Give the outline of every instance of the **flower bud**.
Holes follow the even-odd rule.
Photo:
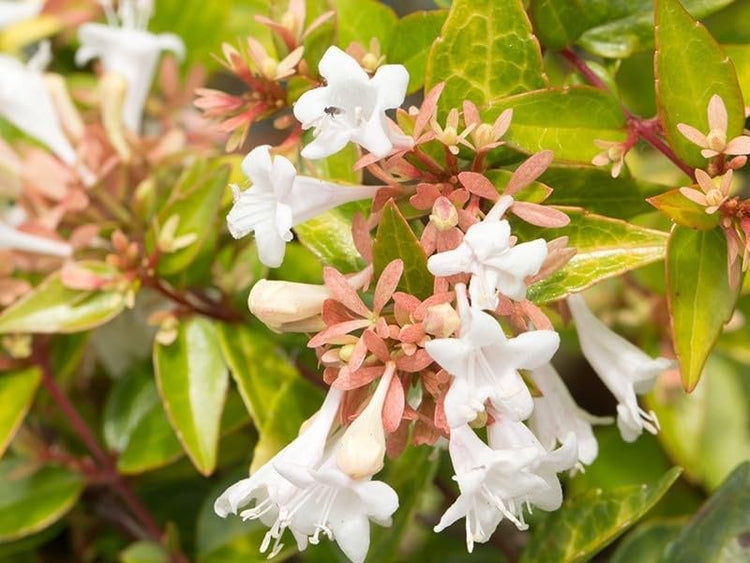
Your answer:
[[[331,296],[328,289],[321,285],[261,279],[253,287],[248,298],[248,305],[250,312],[275,332],[314,332],[322,329],[324,325],[321,316],[323,302]]]
[[[99,91],[102,120],[108,139],[122,161],[129,162],[132,155],[125,134],[125,129],[122,115],[127,89],[127,82],[121,75],[114,73],[106,73],[99,79]]]
[[[375,392],[366,407],[347,429],[341,439],[340,448],[337,454],[336,461],[341,470],[353,479],[362,479],[370,477],[380,471],[383,466],[383,460],[386,452],[385,433],[382,420],[382,412],[387,392],[395,370],[395,364],[389,363],[379,382]]]
[[[443,303],[427,308],[422,324],[425,332],[439,338],[447,338],[454,334],[461,324],[459,316],[453,307],[448,303]]]
[[[445,196],[441,196],[436,199],[432,209],[432,213],[430,216],[430,220],[439,231],[447,231],[455,227],[458,223],[459,219],[457,209],[449,199]]]

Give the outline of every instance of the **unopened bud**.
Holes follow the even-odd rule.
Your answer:
[[[470,427],[477,429],[485,427],[487,425],[488,417],[486,411],[482,411],[477,414],[476,418],[468,423]]]
[[[341,361],[345,362],[349,362],[353,353],[354,349],[354,344],[346,344],[340,348],[338,354]]]
[[[370,477],[380,471],[383,467],[383,462],[386,450],[385,435],[382,419],[382,413],[386,394],[395,370],[395,364],[389,364],[367,406],[347,429],[341,439],[340,447],[336,459],[339,468],[352,479],[362,479]]]
[[[279,64],[273,57],[268,57],[263,60],[260,66],[260,70],[262,75],[271,80],[274,80],[276,77]]]
[[[459,219],[457,210],[451,201],[446,196],[439,196],[436,200],[433,206],[430,220],[439,231],[447,231],[455,227],[458,223]]]
[[[323,302],[330,297],[330,291],[324,286],[320,285],[261,279],[253,287],[248,298],[249,311],[271,329],[277,332],[316,332],[324,327],[321,316]]]
[[[496,142],[496,141],[492,125],[484,123],[480,123],[474,132],[473,137],[477,150]]]
[[[448,303],[443,303],[427,308],[422,324],[425,332],[434,336],[441,338],[446,338],[451,336],[461,326],[460,317],[453,307]]]
[[[365,70],[371,73],[376,71],[381,62],[381,58],[376,55],[372,53],[366,53],[362,59],[362,65]]]
[[[127,88],[127,82],[121,75],[113,73],[106,73],[99,79],[99,92],[102,121],[109,140],[112,146],[124,162],[128,162],[131,157],[131,152],[126,139],[122,114]]]

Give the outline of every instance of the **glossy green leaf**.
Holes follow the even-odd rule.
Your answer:
[[[83,491],[84,483],[80,475],[58,466],[47,465],[32,473],[17,459],[6,459],[0,462],[0,542],[7,542],[27,536],[46,528],[64,516],[74,505]]]
[[[212,241],[218,229],[218,213],[222,195],[226,193],[230,171],[229,165],[198,160],[183,174],[175,188],[171,191],[169,199],[159,212],[147,239],[149,252],[153,252],[161,230],[170,218],[176,216],[180,219],[174,235],[175,239],[187,236],[195,236],[194,242],[173,252],[164,253],[159,259],[157,270],[162,275],[173,275],[185,270],[201,253],[204,246]]]
[[[745,106],[750,105],[750,44],[744,44],[742,45],[722,45],[724,52],[729,56],[733,63],[736,71],[739,84],[743,94],[743,98]]]
[[[534,27],[534,31],[543,46],[553,49],[560,49],[574,43],[587,28],[587,17],[583,4],[580,0],[531,0],[529,12]]]
[[[746,462],[736,468],[719,489],[706,503],[702,508],[682,530],[677,538],[667,548],[663,562],[668,563],[675,563],[687,561],[701,561],[719,563],[733,563],[750,559],[750,462]]]
[[[625,537],[613,554],[610,563],[663,563],[663,555],[667,546],[679,533],[685,523],[684,518],[678,519],[662,519],[647,522],[639,526]]]
[[[427,269],[427,258],[415,234],[393,201],[389,201],[383,209],[379,226],[373,244],[373,261],[376,280],[387,265],[395,259],[402,259],[404,266],[404,271],[398,286],[400,290],[411,294],[421,299],[425,299],[431,295],[433,290],[434,279]]]
[[[720,218],[719,213],[709,214],[706,213],[706,208],[688,199],[681,193],[679,189],[674,189],[650,198],[648,201],[677,224],[688,228],[700,230],[707,230],[712,229],[718,226]]]
[[[425,79],[426,90],[443,81],[447,84],[440,100],[440,108],[461,107],[463,100],[470,100],[481,106],[496,98],[542,88],[547,84],[539,45],[532,32],[530,23],[520,0],[454,0],[441,35],[434,43],[428,57]]]
[[[155,408],[159,401],[153,375],[145,371],[134,371],[123,376],[116,382],[108,398],[104,408],[103,435],[107,447],[112,451],[121,452],[125,451],[133,433],[146,416]]]
[[[640,116],[649,117],[655,116],[657,112],[654,69],[654,52],[650,50],[635,54],[618,62],[615,75],[616,89],[622,103],[632,112]]]
[[[617,101],[612,95],[590,86],[577,86],[563,89],[551,88],[500,99],[494,99],[482,114],[483,120],[491,123],[504,109],[513,108],[513,117],[509,131],[504,138],[509,146],[529,154],[544,150],[553,150],[557,159],[589,163],[593,157],[601,151],[593,142],[598,140],[624,141],[625,119]]]
[[[671,316],[673,340],[680,367],[683,384],[686,390],[691,391],[699,381],[704,365],[722,330],[723,325],[730,319],[739,291],[730,289],[727,271],[727,242],[722,230],[695,231],[676,225],[669,238],[666,263],[668,304]]]
[[[745,25],[738,25],[738,22],[746,22],[750,16],[750,4],[745,0],[735,0],[723,9],[702,21],[714,37],[721,43],[745,44],[750,43],[750,28]]]
[[[129,546],[120,553],[120,563],[169,563],[170,559],[169,555],[163,547],[157,543],[146,541],[139,541]]]
[[[521,240],[526,241],[541,237],[549,240],[562,236],[569,236],[569,246],[577,249],[577,253],[564,267],[545,279],[529,287],[528,298],[537,303],[544,303],[562,298],[571,293],[578,292],[600,281],[664,258],[668,235],[663,232],[633,225],[620,220],[593,214],[574,208],[559,208],[570,217],[570,225],[555,229],[543,229],[519,222],[514,224],[513,231]]]
[[[551,561],[568,562],[585,561],[599,551],[646,514],[664,495],[680,475],[680,468],[672,468],[658,481],[647,484],[623,486],[610,490],[595,489],[566,499],[560,509],[549,516],[534,530],[531,541],[523,552],[521,562]]]
[[[154,344],[154,363],[157,385],[168,417],[187,454],[197,469],[204,475],[212,473],[215,467],[220,429],[220,422],[228,385],[228,375],[214,324],[203,318],[195,317],[179,324],[177,339],[171,345]]]
[[[720,95],[726,106],[728,114],[727,140],[741,134],[744,124],[744,103],[733,64],[706,29],[695,21],[677,0],[656,0],[656,43],[655,68],[659,117],[670,145],[678,157],[691,166],[702,169],[707,161],[700,155],[700,148],[682,135],[677,128],[678,123],[685,123],[707,134],[708,130],[707,108],[712,95]]]
[[[0,417],[0,459],[23,421],[33,401],[41,379],[41,373],[38,368],[28,368],[24,370],[6,371],[0,374]]]
[[[377,38],[383,51],[387,53],[398,19],[392,8],[375,0],[335,0],[335,6],[337,15],[338,45],[345,50],[353,42],[358,42],[368,50],[371,38]]]
[[[298,165],[306,173],[305,167],[311,168],[312,175],[323,179],[352,184],[360,184],[362,180],[362,170],[354,170],[354,166],[360,156],[360,152],[357,146],[353,143],[349,143],[343,149],[336,153],[327,157],[313,161],[306,161],[302,160]]]
[[[70,289],[64,286],[60,279],[59,272],[54,272],[35,288],[0,314],[0,334],[19,333],[68,333],[85,331],[104,324],[122,311],[126,303],[126,293],[130,290],[130,286],[94,291],[85,291]],[[77,264],[105,277],[114,274],[114,269],[104,263],[92,262],[81,262]]]
[[[433,10],[431,11],[420,11],[411,13],[399,20],[387,56],[387,63],[403,64],[409,73],[409,85],[406,93],[412,93],[420,89],[424,84],[428,54],[434,41],[439,35],[447,16],[447,10]]]
[[[688,395],[673,382],[659,380],[655,389],[647,398],[649,407],[655,411],[660,421],[661,429],[658,437],[669,456],[683,467],[687,478],[710,489],[718,487],[736,465],[750,458],[750,412],[747,407],[750,398],[750,394],[743,384],[745,367],[714,354],[709,359],[703,372],[704,376],[693,392]]]
[[[343,273],[348,273],[360,270],[363,262],[354,244],[351,229],[351,222],[338,210],[332,210],[295,227],[294,230],[301,243],[311,250],[321,261],[336,268]]]
[[[653,48],[654,44],[653,30],[654,18],[652,0],[634,0],[614,2],[610,0],[580,0],[584,7],[584,11],[588,16],[588,30],[580,38],[578,43],[593,54],[609,58],[625,58],[637,52]],[[683,5],[696,19],[700,19],[719,10],[734,0],[683,0]]]

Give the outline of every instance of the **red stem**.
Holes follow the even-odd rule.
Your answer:
[[[680,160],[667,144],[658,136],[650,125],[649,121],[639,117],[628,110],[622,103],[621,107],[626,117],[629,128],[637,133],[639,137],[646,141],[654,148],[663,154],[691,179],[695,180],[694,170]],[[572,48],[566,48],[559,52],[586,80],[591,85],[602,90],[609,91],[607,86],[578,55]]]
[[[34,352],[34,362],[41,368],[43,385],[76,433],[100,466],[114,489],[155,542],[162,541],[164,533],[145,505],[141,502],[128,482],[120,475],[114,462],[107,453],[65,393],[55,381],[45,344],[41,346],[36,346]],[[185,556],[180,553],[173,553],[172,560],[176,563],[187,563]]]

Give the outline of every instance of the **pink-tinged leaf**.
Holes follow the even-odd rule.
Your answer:
[[[352,312],[339,302],[333,299],[327,299],[323,302],[322,311],[322,316],[323,320],[328,327],[339,323],[356,319],[359,320],[359,318],[354,316]]]
[[[308,343],[307,347],[314,348],[332,342],[339,337],[347,335],[352,331],[367,327],[371,324],[371,321],[364,319],[358,319],[350,321],[344,322],[334,325],[323,330],[314,336]]]
[[[425,337],[425,333],[421,323],[417,324],[413,324],[406,326],[400,330],[399,335],[399,340],[402,342],[415,344],[421,341]]]
[[[676,127],[681,134],[693,143],[705,149],[708,146],[706,136],[694,127],[687,124],[682,123],[678,123]]]
[[[417,140],[436,110],[438,101],[445,86],[444,81],[435,85],[426,95],[416,119],[413,133],[413,137]]]
[[[699,230],[713,229],[717,226],[720,218],[715,215],[710,215],[705,212],[705,196],[698,190],[691,188],[680,188],[657,195],[646,200],[679,225]]]
[[[373,305],[373,312],[379,315],[383,308],[391,298],[401,278],[404,269],[404,265],[402,259],[397,259],[390,262],[383,270],[377,283],[374,294]]]
[[[698,190],[691,188],[686,187],[682,187],[678,190],[683,196],[699,205],[704,207],[708,205],[708,201],[705,194]],[[655,197],[650,199],[656,199]]]
[[[347,368],[351,371],[355,371],[361,367],[367,355],[368,349],[365,341],[363,338],[359,338],[353,347],[349,361],[347,363]],[[362,334],[365,334],[369,331],[367,330]]]
[[[339,370],[338,376],[332,386],[337,389],[346,391],[359,388],[370,383],[383,374],[386,366],[375,366],[363,367],[352,373],[346,366]]]
[[[365,168],[378,162],[382,158],[376,156],[371,153],[368,153],[357,160],[353,168],[355,172],[363,168]]]
[[[414,320],[421,321],[424,317],[428,308],[445,303],[451,303],[455,297],[455,293],[452,291],[443,292],[437,293],[431,296],[419,305],[413,312]]]
[[[461,172],[458,176],[460,182],[467,190],[473,194],[493,201],[497,200],[499,196],[495,187],[484,175],[474,172]]]
[[[416,192],[409,200],[412,206],[420,210],[426,210],[431,209],[435,200],[442,195],[438,184],[426,183],[421,183],[416,186]]]
[[[333,18],[336,15],[334,10],[323,13],[314,20],[310,24],[305,31],[302,37],[303,39],[307,38],[310,34],[326,22]]]
[[[729,141],[725,149],[725,153],[729,155],[745,155],[750,154],[750,136],[741,136],[733,138]]]
[[[550,207],[527,202],[515,202],[511,209],[514,214],[530,224],[542,227],[555,228],[563,227],[569,224],[570,220],[568,216],[560,210]]]
[[[388,348],[383,339],[381,338],[371,330],[368,330],[363,333],[362,337],[365,347],[377,357],[381,362],[385,363],[390,360],[390,356]]]
[[[382,420],[386,433],[391,433],[397,430],[401,422],[403,416],[405,405],[405,395],[403,385],[399,377],[393,377],[388,388],[386,395],[382,412]]]
[[[714,94],[709,101],[707,113],[709,126],[710,130],[715,130],[724,132],[726,134],[728,123],[728,116],[725,104],[720,96],[716,94]]]
[[[434,362],[425,349],[418,349],[412,356],[403,356],[396,361],[397,368],[402,371],[409,373],[415,373],[423,370]]]
[[[324,283],[327,286],[334,298],[343,304],[353,312],[363,317],[369,317],[370,312],[357,293],[351,286],[343,275],[333,268],[325,267],[323,273]]]
[[[530,157],[516,169],[506,187],[503,194],[512,196],[522,188],[528,185],[539,177],[549,166],[552,162],[555,154],[551,151],[547,150],[535,154]]]
[[[362,213],[357,212],[352,219],[352,236],[355,247],[360,254],[368,264],[372,264],[372,238],[366,221]]]
[[[469,100],[464,100],[463,105],[463,113],[464,121],[467,126],[472,125],[478,126],[481,122],[481,118],[477,107],[474,103]]]

